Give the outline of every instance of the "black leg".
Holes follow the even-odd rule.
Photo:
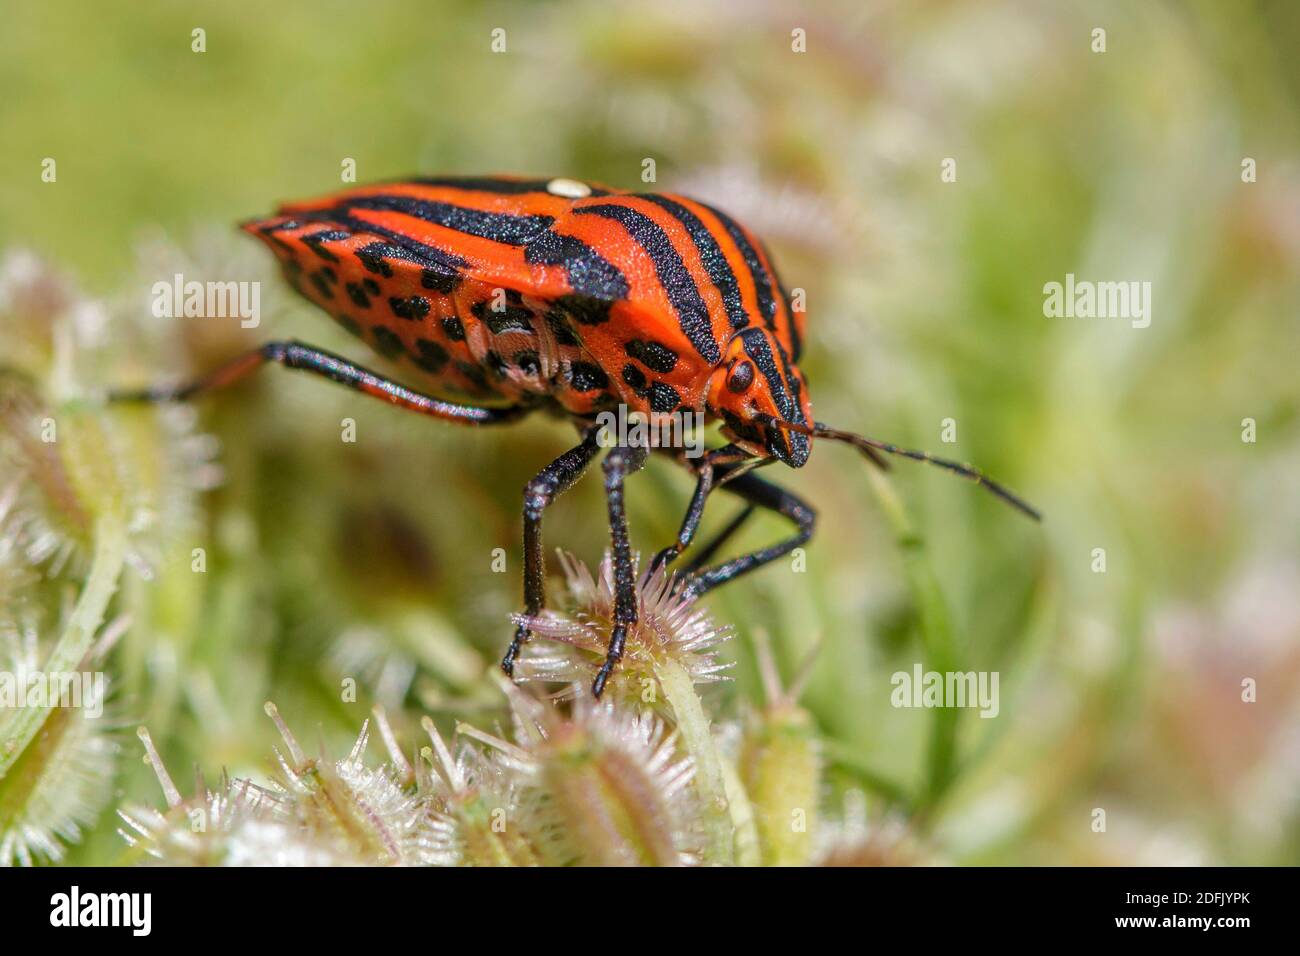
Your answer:
[[[644,446],[630,447],[620,446],[610,450],[603,461],[614,564],[614,582],[615,600],[614,619],[607,655],[592,685],[593,696],[599,698],[612,671],[622,657],[628,629],[637,622],[637,598],[623,494],[625,478],[645,465],[647,450]]]
[[[691,543],[698,529],[709,493],[716,487],[715,479],[719,481],[724,477],[727,468],[752,457],[748,452],[730,444],[706,453],[695,468],[697,484],[680,529],[676,542],[656,554],[649,567],[652,571],[662,565],[672,563]],[[715,540],[711,547],[716,548],[720,542]]]
[[[332,353],[292,341],[273,341],[235,359],[200,380],[177,386],[166,386],[110,393],[110,400],[125,402],[160,402],[181,401],[233,385],[268,363],[276,363],[322,376],[360,392],[422,414],[445,420],[477,425],[502,423],[516,420],[530,410],[525,406],[498,409],[478,407],[447,402],[416,392]]]
[[[737,557],[718,565],[697,571],[686,580],[683,586],[683,593],[697,596],[780,557],[805,543],[811,538],[815,524],[815,511],[798,497],[782,488],[751,473],[746,473],[721,486],[726,490],[741,497],[751,505],[777,512],[792,521],[798,529],[794,535],[774,545]]]
[[[539,614],[545,604],[545,560],[542,536],[542,519],[544,510],[559,495],[572,486],[585,471],[599,448],[597,429],[590,429],[579,444],[554,460],[528,483],[524,491],[524,598],[526,615],[531,618]],[[520,624],[501,663],[503,671],[511,677],[520,648],[531,636],[526,624]]]
[[[756,509],[754,504],[746,504],[736,516],[707,543],[697,550],[684,571],[688,574],[693,573],[710,561],[713,556],[746,522]]]

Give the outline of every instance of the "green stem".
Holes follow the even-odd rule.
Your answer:
[[[906,577],[919,613],[927,669],[943,673],[960,670],[957,650],[948,609],[934,572],[926,556],[923,538],[913,527],[902,502],[885,476],[874,469],[867,472],[872,488],[892,529],[901,556]],[[927,757],[926,781],[916,804],[923,812],[939,801],[956,777],[956,731],[959,711],[955,708],[939,707],[932,710],[933,722]]]
[[[722,769],[730,816],[734,829],[734,861],[737,866],[752,867],[761,865],[760,843],[754,811],[739,774],[733,766],[723,761]]]
[[[117,517],[100,518],[95,529],[95,551],[88,578],[60,636],[44,666],[46,674],[71,672],[79,669],[103,621],[107,606],[116,589],[118,579],[125,560],[126,542],[125,530]],[[54,706],[48,703],[45,707],[20,707],[15,709],[0,734],[0,779],[4,778],[44,725]]]
[[[710,726],[690,676],[682,666],[673,660],[665,660],[656,665],[655,672],[666,699],[672,709],[684,746],[694,763],[694,785],[700,799],[708,844],[704,862],[714,865],[729,865],[734,861],[733,825],[721,760],[710,730]]]

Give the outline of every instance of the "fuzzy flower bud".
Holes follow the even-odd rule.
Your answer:
[[[466,726],[460,731],[493,747],[521,771],[529,786],[542,792],[555,809],[572,861],[584,865],[685,865],[698,860],[699,827],[697,802],[689,785],[694,772],[692,761],[678,752],[676,736],[655,715],[617,708],[611,701],[599,705],[585,698],[575,701],[570,719],[511,688],[509,692],[516,720],[516,736],[523,744],[511,744]]]
[[[646,704],[658,703],[660,671],[666,663],[676,663],[695,684],[721,681],[730,665],[718,662],[716,649],[733,635],[731,625],[718,625],[707,611],[696,607],[696,599],[674,591],[675,577],[663,567],[637,577],[638,622],[628,632],[623,659],[613,673],[605,690],[609,698]],[[596,576],[573,555],[558,552],[567,582],[568,613],[547,610],[532,620],[516,614],[516,623],[527,620],[536,639],[525,650],[516,670],[517,679],[589,685],[604,661],[614,617],[613,561],[607,551]]]
[[[365,724],[347,757],[335,762],[307,756],[273,704],[268,702],[265,708],[282,736],[287,753],[275,752],[283,776],[277,781],[279,793],[289,801],[299,826],[315,836],[317,843],[365,865],[426,865],[433,862],[439,848],[428,833],[421,802],[398,782],[399,772],[387,765],[376,768],[367,767],[363,760],[369,739],[369,721]]]
[[[95,679],[90,672],[66,675],[39,671],[42,654],[34,627],[4,627],[0,634],[0,725],[7,727],[14,716],[29,713],[37,704],[32,694],[61,696],[40,725],[40,732],[19,752],[0,780],[0,865],[32,865],[38,861],[57,862],[63,858],[66,845],[78,842],[84,829],[92,825],[110,795],[118,748],[111,735],[113,722],[104,715],[105,681]],[[77,682],[75,699],[71,683],[66,690],[50,681],[66,679]],[[103,647],[116,637],[115,630],[100,640]],[[5,733],[0,732],[0,746],[4,746]]]
[[[819,741],[813,717],[796,703],[811,664],[812,656],[790,690],[782,689],[771,652],[765,642],[758,641],[759,662],[767,699],[766,706],[747,719],[739,760],[740,775],[753,809],[763,865],[805,865],[812,859],[817,825],[821,763]]]

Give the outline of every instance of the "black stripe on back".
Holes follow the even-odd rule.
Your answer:
[[[599,204],[574,208],[573,213],[598,215],[620,223],[643,249],[655,265],[657,276],[678,316],[679,326],[699,355],[712,365],[721,359],[720,347],[715,340],[707,309],[690,274],[667,234],[649,217],[633,208],[617,204]]]
[[[371,233],[388,240],[390,245],[384,250],[384,255],[417,264],[427,268],[444,268],[454,270],[458,273],[469,265],[467,260],[440,248],[423,243],[404,234],[345,215],[331,216],[357,233]]]
[[[492,213],[447,203],[435,202],[402,196],[380,195],[359,198],[346,203],[346,208],[361,208],[402,213],[452,230],[506,245],[524,248],[526,261],[537,264],[565,266],[570,283],[576,293],[608,301],[625,298],[630,287],[619,269],[580,240],[553,232],[554,218],[550,216]]]
[[[755,249],[739,225],[724,213],[710,206],[706,206],[718,219],[737,246],[749,270],[755,286],[756,296],[760,314],[766,327],[773,330],[776,310],[776,301],[774,297],[772,279]]]
[[[696,247],[702,264],[722,298],[731,327],[738,330],[750,325],[750,317],[744,307],[737,279],[726,256],[710,230],[689,209],[672,199],[659,194],[638,194],[637,198],[653,203],[666,211],[680,222]]]
[[[310,222],[336,223],[355,233],[369,233],[383,237],[390,241],[380,249],[372,250],[376,255],[399,259],[417,264],[423,267],[454,275],[467,266],[467,260],[437,247],[425,244],[403,234],[357,219],[338,209],[302,214],[294,226]],[[289,228],[288,224],[282,224],[278,229]]]
[[[570,284],[576,293],[607,302],[625,299],[630,291],[628,280],[617,267],[579,239],[548,230],[526,245],[525,258],[527,262],[548,265],[561,265],[566,268]]]
[[[346,200],[342,209],[360,208],[401,213],[440,226],[477,237],[514,246],[523,246],[550,227],[555,219],[549,216],[493,213],[447,203],[428,201],[405,196],[387,195],[372,195]]]

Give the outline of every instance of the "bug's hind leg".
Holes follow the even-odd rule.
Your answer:
[[[615,602],[613,626],[606,658],[593,682],[592,694],[599,698],[612,671],[622,657],[628,629],[638,621],[636,585],[629,539],[624,499],[624,482],[626,477],[644,466],[649,451],[643,446],[619,446],[610,450],[603,462],[614,566],[614,590]]]
[[[503,408],[485,408],[443,401],[410,389],[332,353],[294,341],[272,341],[227,363],[201,379],[180,385],[116,391],[109,394],[110,402],[161,402],[182,401],[234,385],[268,363],[275,363],[321,376],[367,395],[431,417],[473,425],[504,423],[518,419],[530,409],[526,406]]]
[[[584,472],[594,457],[599,446],[597,429],[590,429],[580,443],[551,462],[528,483],[524,491],[524,590],[525,612],[529,619],[539,614],[545,604],[545,560],[542,535],[542,519],[545,508],[559,495],[572,486]],[[531,636],[526,623],[520,623],[501,663],[503,671],[512,677],[516,660],[521,647]]]
[[[798,528],[795,534],[771,546],[739,556],[714,566],[694,571],[682,584],[682,593],[694,596],[699,596],[716,587],[779,558],[807,542],[813,534],[816,518],[815,510],[796,495],[752,473],[746,473],[721,486],[725,490],[737,495],[753,506],[774,511],[789,519]],[[725,529],[720,537],[727,536],[739,522],[732,522],[733,526]]]

